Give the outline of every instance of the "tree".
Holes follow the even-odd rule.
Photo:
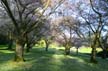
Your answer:
[[[40,25],[44,24],[45,18],[44,14],[45,12],[45,11],[49,5],[50,1],[51,0],[48,0],[44,2],[43,2],[40,0],[11,0],[9,1],[5,0],[1,0],[1,3],[8,15],[12,21],[13,24],[15,29],[14,30],[13,35],[16,43],[15,54],[15,61],[24,61],[24,46],[26,42],[26,38],[25,38],[27,34],[28,34]],[[42,11],[40,10],[42,7]],[[53,10],[56,9],[55,7]],[[45,4],[45,8],[44,6]],[[51,12],[50,13],[51,15]]]
[[[79,48],[82,46],[83,40],[84,39],[79,38],[73,38],[73,43],[76,49],[76,52],[77,56],[79,52]]]
[[[104,31],[105,28],[103,28],[107,26],[107,21],[106,20],[108,19],[108,16],[106,15],[108,12],[107,6],[108,6],[108,1],[105,0],[96,0],[96,1],[91,1],[91,3],[94,3],[91,6],[93,6],[95,8],[94,10],[95,10],[96,13],[101,15],[101,18],[100,18],[99,23],[102,23],[101,27],[102,26],[102,28],[100,32],[103,33],[107,32],[107,30],[106,31]],[[107,44],[106,44],[107,42],[103,42],[103,41],[107,41],[107,35],[105,36],[105,39],[102,39],[104,37],[101,35],[99,42],[101,48],[102,48],[103,51],[103,56],[102,56],[105,59],[107,54],[107,47],[106,46]],[[95,4],[95,5],[94,5]],[[106,39],[106,40],[105,40]]]
[[[3,40],[8,42],[5,44],[9,46],[5,49],[11,50],[14,48],[12,48],[14,40],[13,42],[14,38],[13,40],[13,33],[11,33],[15,30],[14,29],[11,23],[10,24],[6,24],[6,22],[4,22],[3,25],[0,26],[1,30],[0,28],[0,34],[4,35],[6,39],[7,37],[7,40]],[[8,23],[9,23],[9,22],[8,21]],[[8,26],[8,27],[7,28],[7,26]]]
[[[40,38],[43,38],[45,33],[47,32],[46,27],[45,21],[44,24],[40,25],[38,25],[38,27],[33,30],[33,31],[26,35],[26,44],[27,44],[26,48],[26,52],[29,52],[32,47],[40,40],[42,39]]]
[[[23,51],[24,53],[25,38],[24,38],[26,34],[30,32],[35,28],[36,28],[38,24],[42,24],[43,23],[39,21],[42,20],[41,16],[43,15],[39,16],[34,15],[37,13],[35,13],[37,8],[39,8],[40,4],[39,4],[40,2],[36,1],[38,0],[34,1],[30,0],[32,1],[28,0],[30,1],[25,1],[17,0],[13,1],[13,0],[9,2],[10,1],[5,0],[1,0],[1,2],[4,7],[4,8],[11,19],[15,28],[15,32],[14,33],[16,44],[15,57],[15,61],[24,61],[23,54],[24,54]],[[11,7],[9,3],[11,3],[11,5],[14,5],[15,9],[15,11],[17,11],[14,15]],[[17,18],[15,18],[15,14],[19,14],[17,16]],[[37,19],[40,18],[39,20]]]
[[[61,17],[54,21],[57,21],[53,24],[55,24],[54,28],[55,26],[55,31],[57,36],[55,38],[63,40],[61,41],[64,47],[65,47],[65,51],[66,55],[69,55],[70,53],[70,49],[74,44],[73,39],[74,37],[73,36],[79,37],[78,36],[79,32],[78,31],[78,23],[79,23],[76,19],[71,16],[65,16]],[[76,31],[76,29],[77,29],[77,30]]]
[[[45,24],[45,29],[43,29],[47,31],[44,31],[43,35],[43,39],[45,42],[45,51],[48,51],[49,46],[51,43],[54,37],[52,30],[53,32],[53,27],[52,29],[53,25],[51,23],[51,19],[49,19]]]
[[[88,0],[90,1],[83,2],[85,1],[81,1],[77,4],[76,8],[77,6],[76,10],[77,9],[79,17],[81,17],[86,22],[85,25],[89,29],[88,33],[89,35],[89,32],[91,37],[93,34],[93,38],[90,38],[91,44],[90,42],[92,50],[91,55],[91,59],[89,60],[93,63],[97,63],[96,56],[96,48],[100,46],[102,47],[100,48],[104,48],[101,39],[102,41],[102,38],[103,34],[102,36],[104,25],[105,27],[105,19],[104,21],[105,18],[103,14],[106,13],[106,12],[101,9],[104,7],[105,9],[105,7],[100,5],[104,2],[101,2],[100,0],[98,1]],[[100,3],[98,2],[100,1]]]

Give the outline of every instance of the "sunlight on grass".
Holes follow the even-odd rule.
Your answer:
[[[9,61],[8,61],[0,65],[0,71],[21,71],[19,70],[23,71],[27,71],[25,70],[30,68],[31,66],[32,68],[32,64],[31,64],[27,62],[15,62],[11,60]]]
[[[8,45],[0,45],[0,49],[4,49],[8,47]]]
[[[1,53],[14,53],[14,51],[4,50],[0,50]]]
[[[6,61],[8,62],[4,62],[4,63],[0,65],[0,71],[10,71],[15,68],[18,67],[18,63],[11,61]]]
[[[47,53],[42,46],[41,48],[39,47],[34,47],[31,51],[30,53],[26,53],[25,55],[25,59],[28,61],[24,62],[18,62],[18,63],[13,61],[12,59],[13,59],[12,57],[14,56],[13,51],[4,50],[0,50],[0,57],[1,55],[0,62],[0,71],[107,71],[108,69],[107,65],[108,61],[108,60],[102,60],[101,58],[97,58],[97,59],[99,62],[99,64],[95,64],[89,63],[90,56],[87,55],[86,57],[85,54],[81,54],[79,53],[79,55],[75,55],[75,54],[76,53],[72,52],[71,55],[64,55],[64,48],[62,47],[53,47],[49,48],[49,50]],[[90,53],[90,50],[92,49],[88,48],[81,48],[80,47],[79,52],[83,53]],[[71,49],[72,50],[73,52],[73,49]]]
[[[90,47],[86,47],[85,49],[85,47],[81,47],[80,49],[79,47],[79,52],[82,53],[91,53],[91,48]]]
[[[91,50],[93,50],[89,47],[81,47],[80,49],[79,47],[79,52],[82,53],[91,53]],[[102,49],[100,48],[95,49],[98,51],[96,52],[102,51]]]

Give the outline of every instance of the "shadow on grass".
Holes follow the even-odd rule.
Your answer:
[[[7,47],[9,46],[5,45],[0,45],[0,50],[7,50]]]
[[[52,50],[52,48],[47,52],[43,49],[45,48],[36,48],[32,49],[30,53],[26,53],[25,56],[26,62],[22,63],[17,63],[18,66],[13,68],[9,70],[4,70],[7,71],[106,71],[108,70],[107,63],[103,64],[104,63],[101,63],[97,65],[89,63],[88,64],[89,56],[90,55],[87,55],[79,53],[79,55],[77,55],[73,52],[71,52],[71,54],[67,56],[63,54],[64,52],[64,50],[57,50],[53,48]],[[5,57],[6,59],[4,61],[4,62],[10,59],[12,59],[12,56],[15,54],[11,53],[0,53],[0,55],[4,57],[4,58],[1,58],[2,61],[0,62],[2,62]],[[103,61],[101,62],[105,62],[107,61]],[[105,65],[107,66],[104,66]]]
[[[14,60],[12,58],[14,57],[14,53],[7,50],[3,50],[1,51],[0,49],[0,66],[3,62],[4,63],[10,60]]]
[[[22,70],[23,71],[25,70],[26,71],[98,71],[96,70],[100,71],[104,71],[103,70],[99,70],[101,69],[97,66],[93,64],[91,64],[87,62],[84,61],[88,59],[84,59],[87,58],[83,56],[83,57],[81,56],[80,58],[80,55],[76,56],[77,55],[70,53],[72,54],[68,56],[61,54],[60,55],[61,51],[60,53],[56,53],[55,50],[53,49],[54,51],[44,52],[46,51],[39,50],[35,50],[31,52],[33,53],[29,54],[34,56],[36,57],[32,57],[30,67],[27,66],[26,65],[24,70]],[[30,57],[29,55],[27,58]]]
[[[38,48],[34,49],[31,49],[33,50],[28,53],[25,53],[25,55],[26,61],[35,60],[39,59],[37,58],[46,57],[51,57],[54,53],[55,55],[55,49],[52,49],[46,52],[43,48]]]
[[[30,60],[30,64],[26,66],[26,64],[24,69],[23,67],[21,71],[91,71],[89,70],[94,71],[96,70],[94,69],[99,70],[97,69],[96,69],[95,65],[92,65],[84,61],[86,60],[88,59],[83,60],[82,58],[86,58],[87,57],[82,57],[81,59],[80,55],[78,56],[74,55],[76,54],[72,54],[73,52],[70,54],[72,55],[67,56],[60,53],[63,53],[63,51],[59,51],[55,49],[52,49],[52,51],[48,51],[48,52],[42,50],[44,49],[39,49],[41,48],[33,50],[32,51],[32,52],[26,55],[26,59],[29,58],[28,60]],[[56,53],[57,52],[59,53]]]

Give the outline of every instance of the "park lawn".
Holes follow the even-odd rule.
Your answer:
[[[79,50],[79,54],[77,56],[76,53],[73,51],[71,51],[71,54],[66,56],[65,54],[64,56],[64,52],[63,48],[50,48],[48,52],[45,52],[44,48],[38,48],[34,47],[31,51],[30,53],[25,53],[25,56],[26,62],[15,62],[13,61],[14,53],[13,51],[4,50],[0,50],[0,71],[108,71],[108,60],[104,60],[98,57],[97,58],[98,62],[99,60],[98,64],[91,64],[89,61],[90,56],[83,53],[91,52],[89,48],[82,48]]]
[[[8,46],[9,45],[0,45],[0,49],[6,49]]]

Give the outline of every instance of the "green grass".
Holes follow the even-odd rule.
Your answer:
[[[33,48],[30,53],[25,53],[25,56],[26,62],[20,62],[18,63],[13,61],[14,53],[13,51],[4,50],[0,50],[0,71],[108,71],[108,60],[104,60],[98,57],[97,56],[97,60],[100,62],[97,64],[93,64],[89,63],[89,60],[90,56],[88,55],[83,54],[85,53],[89,53],[90,51],[90,49],[88,48],[81,48],[79,51],[79,55],[76,55],[74,51],[71,51],[71,55],[66,56],[65,54],[64,56],[64,52],[63,48],[49,48],[51,49],[47,52],[45,52],[44,48]]]
[[[0,49],[6,49],[8,46],[9,45],[0,45]]]

